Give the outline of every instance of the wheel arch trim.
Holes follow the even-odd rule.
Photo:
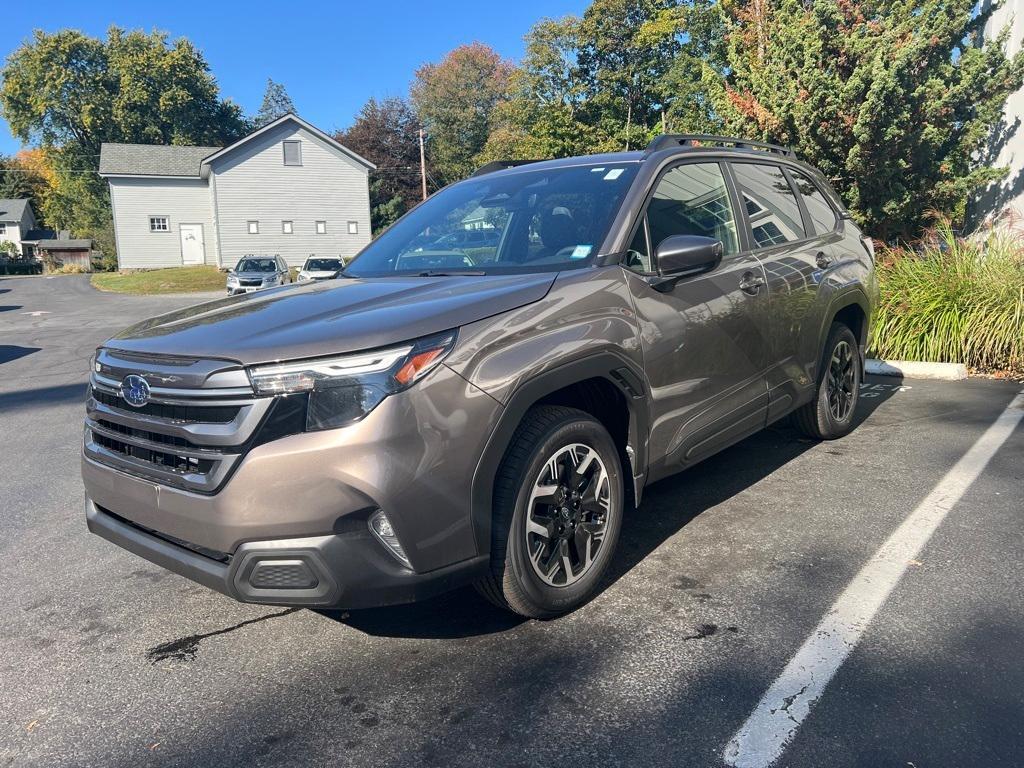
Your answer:
[[[536,375],[519,384],[502,410],[474,472],[471,487],[472,522],[479,554],[490,553],[494,478],[515,431],[530,407],[554,392],[590,379],[603,378],[624,396],[629,411],[628,444],[633,450],[632,466],[628,470],[637,502],[648,467],[647,442],[650,428],[649,401],[646,378],[634,362],[614,351],[602,351],[565,363]],[[644,391],[639,394],[631,393],[621,373],[624,367],[643,384]]]

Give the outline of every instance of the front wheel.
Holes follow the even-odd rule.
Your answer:
[[[604,426],[584,411],[558,406],[542,406],[530,410],[517,430],[496,476],[491,573],[476,586],[493,603],[530,618],[548,618],[573,610],[592,596],[614,553],[621,524],[625,493],[617,447]]]
[[[815,399],[794,411],[793,420],[798,429],[810,437],[829,440],[845,436],[852,430],[862,377],[862,363],[856,339],[851,330],[844,324],[833,322],[824,348]]]

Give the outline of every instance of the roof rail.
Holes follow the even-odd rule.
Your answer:
[[[755,149],[762,150],[788,157],[796,157],[795,152],[789,147],[763,142],[734,137],[702,134],[662,134],[651,141],[646,150],[646,154],[650,154],[656,151],[676,146],[689,147],[706,144],[715,145],[731,145],[738,149]]]
[[[470,178],[485,175],[494,172],[542,161],[539,159],[528,159],[526,160],[498,160],[487,163],[479,168],[471,174]]]

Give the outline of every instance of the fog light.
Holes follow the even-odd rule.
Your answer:
[[[398,539],[390,522],[382,510],[378,510],[369,519],[368,523],[371,531],[386,547],[390,552],[406,566],[411,567],[410,563]]]

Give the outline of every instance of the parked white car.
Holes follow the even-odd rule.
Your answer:
[[[343,260],[339,258],[331,258],[309,257],[297,276],[298,281],[315,281],[335,278],[337,274],[344,266]]]

